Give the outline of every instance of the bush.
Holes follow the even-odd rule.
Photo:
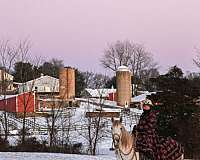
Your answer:
[[[1,152],[6,151],[10,150],[9,149],[9,142],[8,141],[3,139],[0,137],[0,150]]]
[[[66,153],[79,154],[81,153],[82,147],[82,143],[78,143],[69,145],[66,144],[64,148],[66,151]]]
[[[51,147],[47,146],[47,142],[45,141],[44,140],[41,144],[39,141],[37,141],[36,137],[32,137],[30,138],[26,138],[24,143],[21,142],[21,139],[18,143],[16,147],[13,147],[9,150],[11,151],[28,152],[42,152],[59,153],[65,153],[76,154],[80,154],[82,149],[82,143],[68,144],[63,145],[65,146],[54,146],[50,148]]]
[[[23,144],[21,141],[19,141],[17,146],[16,149],[17,151],[30,152],[42,152],[47,151],[46,143],[44,142],[41,144],[38,140],[37,142],[36,137],[32,137],[30,138],[26,138]]]
[[[48,148],[48,152],[56,153],[60,153],[75,154],[81,154],[82,148],[82,143],[77,143],[73,144],[66,144],[63,146],[54,146],[50,148],[49,146]]]

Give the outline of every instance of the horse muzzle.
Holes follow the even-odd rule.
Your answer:
[[[120,147],[119,146],[120,136],[115,134],[114,136],[113,134],[113,142],[116,149]]]
[[[118,149],[119,147],[119,143],[115,143],[114,141],[114,145],[115,149]]]

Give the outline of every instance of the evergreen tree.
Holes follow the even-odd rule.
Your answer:
[[[39,72],[45,74],[43,75],[47,75],[57,78],[59,78],[59,72],[60,68],[64,67],[63,61],[61,60],[53,59],[47,62],[44,62],[39,68],[39,70],[38,68]]]
[[[22,62],[16,62],[14,65],[14,69],[13,73],[14,79],[15,82],[19,82],[21,83],[34,79],[34,72],[33,65],[31,63],[27,62],[26,63]]]
[[[116,76],[114,76],[108,80],[105,85],[105,88],[112,88],[112,87],[116,88]]]
[[[75,78],[76,76],[75,83],[75,87],[76,85],[75,90],[76,97],[80,97],[82,92],[86,87],[85,79],[83,73],[77,69],[75,71]]]
[[[200,150],[200,129],[199,125],[200,119],[200,109],[195,100],[197,99],[200,94],[200,88],[195,79],[188,79],[183,77],[183,73],[181,69],[175,66],[169,70],[167,74],[159,76],[158,78],[154,79],[154,83],[159,91],[156,95],[149,96],[149,98],[155,102],[160,102],[161,106],[160,107],[160,111],[158,123],[158,129],[161,135],[166,136],[170,136],[174,138],[184,145],[185,151],[186,156],[191,157],[195,155],[200,156],[198,154]]]

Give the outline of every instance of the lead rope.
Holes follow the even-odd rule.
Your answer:
[[[130,154],[132,152],[133,146],[128,154],[124,154],[120,149],[119,147],[119,153],[122,160],[124,160],[124,157],[123,159],[122,154],[126,156]],[[131,160],[133,159],[136,154],[134,151],[132,158],[131,156]],[[136,159],[137,160],[137,156]]]
[[[134,154],[136,158],[136,160],[137,160],[136,149],[136,143],[138,134],[137,129],[135,133],[135,138],[133,144],[134,142],[133,146],[134,150]]]
[[[133,157],[132,155],[131,160],[134,158],[135,155],[136,159],[137,160],[136,147],[136,143],[138,134],[137,130],[135,134],[135,139],[132,146],[131,150],[126,154],[121,151],[120,147],[118,148],[121,159],[124,160],[124,157],[123,159],[122,154],[126,156],[127,155],[129,155],[132,151],[133,149]],[[132,136],[133,136],[133,135],[132,134]]]

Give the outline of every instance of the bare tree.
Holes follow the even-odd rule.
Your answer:
[[[88,98],[88,103],[86,108],[85,109],[86,115],[84,116],[87,116],[83,118],[87,126],[87,130],[82,131],[80,134],[85,138],[88,143],[88,148],[89,154],[94,155],[96,155],[97,147],[98,144],[107,137],[105,126],[107,121],[106,120],[103,116],[103,107],[105,103],[105,101],[103,98],[104,90],[103,88],[105,84],[105,77],[107,76],[102,76],[96,76],[95,82],[96,81],[98,82],[96,83],[95,83],[95,87],[98,91],[99,99],[93,99]],[[88,115],[87,114],[92,112],[96,114],[94,116]],[[98,112],[94,112],[96,111],[97,108],[98,110]]]
[[[142,89],[150,91],[151,89],[151,91],[155,89],[151,82],[151,80],[156,78],[160,75],[158,69],[156,68],[151,68],[153,69],[143,70],[141,73],[141,82],[143,87]]]
[[[64,65],[62,60],[57,60],[59,59],[52,58],[51,60],[47,61],[46,61],[38,68],[40,72],[44,73],[43,74],[58,78],[59,76],[59,69],[63,67],[64,67]]]
[[[55,59],[57,58],[53,58],[50,60],[50,64],[51,63],[58,68],[60,68],[64,67],[63,60]]]
[[[52,151],[54,150],[56,146],[63,147],[67,143],[69,143],[70,132],[71,122],[72,112],[71,108],[67,108],[69,107],[69,101],[66,100],[64,95],[61,97],[54,93],[56,92],[58,85],[56,79],[52,81],[51,82],[52,86],[51,91],[51,93],[47,95],[45,95],[45,99],[47,99],[50,101],[49,102],[44,104],[47,106],[42,106],[48,109],[47,115],[46,118],[48,132],[49,138],[49,142],[50,150]],[[67,94],[67,90],[66,89],[64,94]]]
[[[141,73],[145,70],[154,69],[152,68],[157,68],[157,62],[156,64],[153,60],[153,57],[151,53],[147,51],[146,50],[143,45],[131,43],[130,41],[126,41],[122,42],[123,41],[117,41],[114,45],[110,45],[108,49],[106,50],[105,51],[103,56],[101,60],[101,64],[102,64],[104,68],[107,68],[115,72],[116,72],[119,66],[124,65],[130,68],[132,72],[133,76],[133,77],[137,77],[136,81],[135,82],[137,85],[135,86],[139,86],[138,85],[140,81],[143,78],[142,75],[145,75]],[[136,87],[134,92],[136,92],[137,88]]]
[[[145,46],[143,46],[139,44],[134,44],[133,48],[134,52],[130,58],[130,68],[132,71],[133,75],[140,77],[141,76],[141,72],[144,70],[155,68],[157,65],[157,63],[153,62],[153,57],[151,53],[146,51],[144,47]]]
[[[24,93],[28,91],[25,90],[25,87],[26,83],[24,83],[22,88],[23,92],[23,103],[24,107],[23,105],[24,110],[23,113],[23,117],[22,134],[22,144],[26,143],[25,142],[25,137],[27,133],[26,128],[26,117],[27,109],[29,101],[30,96],[32,91],[33,85],[35,84],[32,84],[31,89],[30,87],[31,92],[29,92],[30,94],[27,99],[26,95]],[[25,62],[29,62],[30,56],[29,58],[30,43],[26,41],[22,41],[24,42],[20,42],[19,47],[19,58],[22,63],[22,66]],[[22,73],[23,71],[21,68],[20,76],[21,82],[26,82],[27,76]],[[23,69],[23,66],[22,67]]]
[[[87,72],[83,72],[84,80],[85,80],[86,88],[93,88],[93,81],[94,73],[93,72],[85,71]]]
[[[113,71],[117,71],[118,67],[122,65],[130,66],[130,60],[132,56],[134,53],[134,45],[127,41],[121,42],[123,41],[118,41],[114,44],[109,45],[109,48],[104,51],[104,54],[101,60],[100,60],[103,67],[110,69]]]
[[[25,142],[25,138],[27,134],[26,124],[26,120],[28,108],[30,104],[32,93],[33,95],[35,81],[36,75],[34,68],[32,68],[32,71],[33,79],[31,84],[27,84],[28,76],[28,74],[32,74],[30,73],[23,74],[24,68],[26,66],[22,66],[27,63],[29,63],[33,65],[33,67],[39,68],[38,67],[43,59],[40,57],[35,57],[34,59],[30,53],[31,44],[30,41],[26,40],[25,41],[21,41],[18,47],[18,61],[22,64],[21,68],[20,69],[20,81],[22,84],[21,89],[22,87],[23,100],[22,105],[23,103],[23,112],[22,117],[23,119],[22,124],[23,122],[22,129],[22,133],[21,131],[22,137],[21,141],[23,145]]]
[[[107,136],[105,127],[106,125],[106,119],[102,116],[104,100],[101,97],[97,103],[94,99],[92,99],[88,98],[88,105],[85,109],[86,114],[84,115],[87,117],[83,117],[83,122],[87,125],[87,129],[80,132],[80,135],[85,139],[88,144],[88,148],[89,154],[94,155],[96,155],[97,147],[98,144],[104,140]],[[88,113],[94,112],[95,114],[95,108],[98,107],[98,112],[93,116],[89,115]]]
[[[54,147],[59,146],[57,145],[64,147],[65,144],[69,143],[70,133],[70,128],[72,124],[71,119],[72,115],[72,111],[71,109],[67,109],[68,103],[63,99],[58,99],[58,97],[53,94],[52,94],[47,98],[51,99],[51,103],[45,107],[50,109],[50,110],[46,118],[47,125],[49,137],[49,142],[50,150],[53,151],[54,149]]]
[[[60,104],[56,104],[55,99],[55,98],[52,94],[51,100],[52,98],[52,103],[50,107],[51,110],[47,117],[46,116],[48,130],[49,134],[49,143],[51,151],[53,150],[53,147],[55,147],[57,142],[56,137],[56,136],[58,132],[59,127],[60,126],[56,125],[59,117],[61,116],[63,109],[63,103],[62,105],[63,102],[58,103]]]
[[[0,94],[3,96],[4,102],[5,102],[8,87],[12,84],[12,81],[8,76],[12,68],[14,63],[15,63],[17,55],[18,55],[18,50],[10,44],[11,43],[7,40],[8,41],[1,41],[0,44],[0,56],[1,74],[0,86],[1,92]],[[5,108],[4,109],[3,113],[4,117],[2,121],[2,125],[4,129],[5,139],[6,140],[7,140],[8,134],[8,126],[7,113],[7,109]],[[6,104],[4,104],[4,108],[5,106],[6,107]]]
[[[106,85],[105,84],[109,79],[109,77],[100,73],[96,73],[87,71],[88,72],[83,72],[85,83],[87,88],[91,88],[96,89],[94,88],[99,88],[100,85],[102,88]]]
[[[200,68],[200,49],[199,48],[195,48],[197,54],[195,58],[193,60],[194,64],[199,68]]]

